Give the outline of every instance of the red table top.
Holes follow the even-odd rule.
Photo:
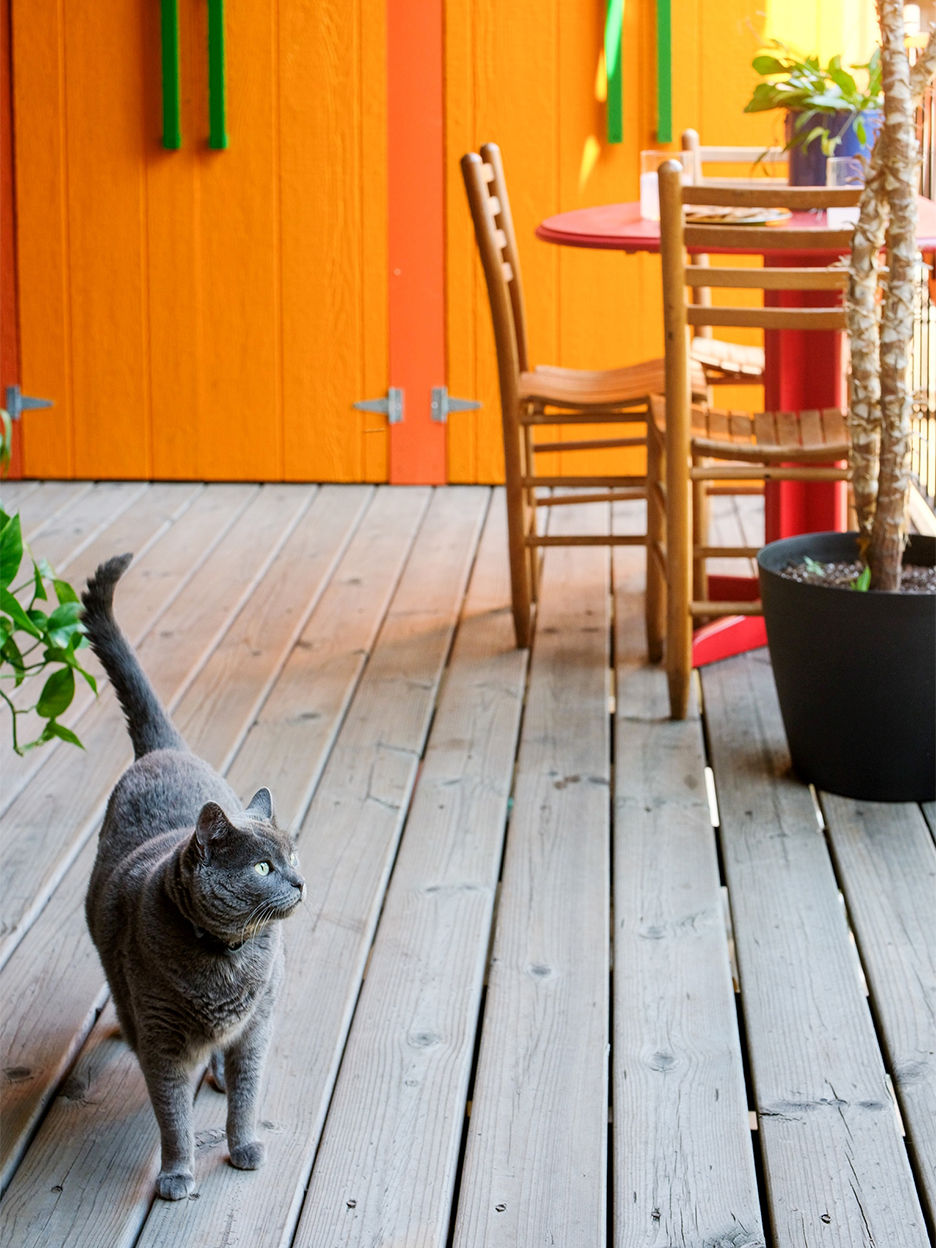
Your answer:
[[[543,221],[534,232],[539,239],[556,244],[585,248],[620,250],[630,252],[659,252],[659,222],[645,220],[640,217],[639,202],[595,206],[558,214]],[[825,224],[825,212],[794,213],[781,224],[770,226],[749,226],[752,246],[744,248],[742,254],[757,254],[789,250],[783,246],[782,235],[786,228],[822,228]],[[936,251],[936,202],[918,196],[917,246],[922,251]],[[740,250],[706,248],[711,252]]]

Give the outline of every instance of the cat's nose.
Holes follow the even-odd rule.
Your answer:
[[[299,890],[299,894],[300,900],[304,900],[306,895],[306,884],[303,877],[296,875],[292,881],[293,887]]]

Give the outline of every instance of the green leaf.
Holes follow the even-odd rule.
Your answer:
[[[846,70],[839,68],[833,70],[830,64],[829,76],[846,95],[855,96],[859,94],[855,79]]]
[[[804,563],[808,573],[815,575],[824,576],[825,571],[822,564],[808,556],[804,556]]]
[[[854,127],[856,136],[860,144],[863,146],[867,143],[867,136],[865,126],[860,115],[855,121]]]
[[[852,584],[851,588],[856,591],[865,592],[869,590],[871,578],[871,570],[869,566],[866,566]]]
[[[43,579],[38,564],[34,564],[34,595],[33,602],[37,599],[47,601],[48,596],[43,583]]]
[[[46,726],[43,735],[45,738],[47,732],[51,736],[57,737],[80,748],[84,749],[83,744],[73,731],[54,721],[50,721]]]
[[[774,74],[787,72],[789,67],[786,63],[782,62],[775,57],[768,55],[759,55],[753,59],[752,65],[756,73],[766,76]]]
[[[48,624],[48,616],[38,608],[30,607],[26,613],[35,626],[43,632]]]
[[[0,608],[8,614],[17,629],[25,632],[38,639],[42,640],[42,634],[33,623],[14,596],[4,587],[0,587]]]
[[[25,664],[21,653],[13,637],[8,635],[0,649],[0,655],[13,669],[15,676],[15,688],[21,684],[25,675]]]
[[[78,603],[79,599],[78,595],[71,585],[64,581],[53,578],[53,584],[58,600],[60,604],[71,603]]]
[[[23,543],[19,515],[15,513],[6,523],[0,533],[0,588],[6,589],[12,582],[19,569],[23,553]]]
[[[4,409],[0,409],[0,471],[4,471],[10,462],[12,450],[12,422],[8,412]]]
[[[73,698],[75,689],[74,673],[70,667],[65,667],[50,676],[45,684],[36,707],[37,712],[42,718],[52,719],[62,713],[70,704]]]
[[[81,605],[77,602],[66,602],[56,608],[48,618],[48,639],[51,644],[57,646],[65,646],[69,644],[70,639],[81,627]]]

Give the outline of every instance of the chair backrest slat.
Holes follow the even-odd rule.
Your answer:
[[[686,246],[708,253],[721,250],[751,251],[751,230],[770,231],[771,227],[762,226],[687,224],[684,228],[684,242]],[[851,228],[843,229],[816,228],[783,228],[781,237],[778,229],[776,248],[780,250],[844,252],[850,249],[853,232]]]
[[[798,290],[845,290],[848,284],[848,272],[843,268],[771,268],[745,269],[698,266],[686,270],[686,285],[696,288],[748,288]]]
[[[720,146],[702,145],[697,130],[688,129],[682,132],[681,141],[682,150],[695,152],[695,181],[701,185],[719,181],[706,178],[703,171],[704,164],[723,164],[746,165],[753,168],[759,165],[787,165],[789,160],[788,154],[784,149],[773,147],[766,149],[749,146]],[[763,178],[768,185],[773,182],[773,178]]]
[[[852,207],[859,204],[862,192],[860,187],[810,187],[779,185],[765,181],[764,187],[749,182],[742,185],[735,185],[726,180],[721,184],[683,186],[683,204],[738,208],[755,207],[785,208],[802,211],[832,207]]]
[[[497,239],[498,230],[491,212],[489,188],[494,183],[485,177],[484,162],[477,153],[470,152],[463,156],[460,163],[491,306],[503,412],[512,412],[515,422],[519,395],[519,380],[520,366],[508,273],[512,268]],[[516,446],[516,438],[506,438],[505,445],[507,452]]]
[[[721,306],[717,307],[693,305],[687,308],[687,323],[691,326],[750,327],[768,329],[842,330],[846,327],[845,312],[840,308],[761,308]]]
[[[524,372],[529,370],[526,320],[520,261],[500,149],[497,144],[487,143],[480,146],[479,153],[485,165],[485,178],[489,182],[492,200],[497,203],[497,218],[503,240],[500,244],[505,262],[510,266],[509,275],[505,269],[512,309],[518,359],[520,370]]]

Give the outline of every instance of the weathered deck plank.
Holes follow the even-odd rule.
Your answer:
[[[546,554],[491,968],[454,1239],[455,1248],[496,1248],[500,1245],[603,1243],[606,1232],[609,1004],[610,740],[607,675],[609,662],[609,558],[607,548],[549,548]],[[550,531],[607,532],[608,508],[567,506],[550,520]]]
[[[88,481],[49,481],[39,483],[38,489],[24,497],[20,509],[21,529],[27,542],[31,542],[37,539],[42,531],[70,507],[93,489],[94,482]]]
[[[45,522],[35,538],[30,540],[34,556],[46,558],[55,570],[64,572],[83,549],[116,521],[151,488],[148,482],[126,482],[108,481],[99,482],[72,502],[70,506]]]
[[[2,849],[5,879],[3,933],[0,955],[5,959],[101,819],[109,792],[133,755],[117,701],[108,688],[82,719],[82,736],[88,753],[59,751],[54,768],[46,765],[8,810]],[[164,704],[174,707],[240,611],[311,501],[315,487],[262,487],[228,531],[207,565],[211,572],[185,588],[137,650]]]
[[[349,704],[367,662],[432,495],[430,489],[380,487],[342,561],[231,765],[228,778],[234,789],[245,799],[262,783],[273,791],[279,820],[284,827],[297,828],[308,807]]]
[[[806,788],[792,778],[767,652],[757,651],[703,669],[706,718],[718,791],[723,859],[730,895],[744,1012],[773,1230],[779,1248],[865,1244],[923,1248],[928,1239],[905,1148],[898,1134],[871,1017],[859,984],[831,862]]]
[[[5,511],[10,515],[17,512],[21,514],[28,497],[39,489],[41,484],[38,480],[22,479],[11,480],[5,479],[0,482],[0,500]]]
[[[121,596],[125,599],[121,612],[121,623],[127,636],[136,647],[140,646],[148,632],[212,554],[217,545],[258,492],[254,485],[220,485],[200,493],[185,513],[185,523],[173,525],[135,561],[122,580]],[[0,814],[4,813],[22,790],[42,768],[52,764],[62,743],[52,742],[24,758],[5,755],[0,800]],[[63,723],[82,734],[78,722],[94,703],[94,697],[83,681],[79,679],[72,705],[63,717]],[[108,541],[105,554],[122,553],[111,549]]]
[[[334,1242],[346,1245],[401,1244],[411,1240],[416,1226],[422,1248],[445,1248],[458,1158],[522,703],[527,652],[515,650],[510,603],[504,498],[499,490],[488,519],[436,717],[349,1038],[294,1246],[306,1248]]]
[[[633,592],[643,579],[644,552],[621,547],[614,550],[617,690],[614,831],[614,967],[612,1068],[614,1139],[614,1243],[617,1248],[700,1248],[713,1244],[764,1246],[742,1058],[718,872],[717,849],[704,786],[705,747],[696,706],[684,722],[670,720],[665,671],[647,665],[642,596]]]
[[[862,802],[823,793],[822,802],[838,874],[871,993],[873,1011],[877,1019],[923,1197],[932,1224],[936,1225],[936,918],[936,847],[917,805]]]
[[[263,1104],[269,1158],[264,1172],[253,1176],[228,1166],[223,1133],[224,1099],[205,1088],[196,1105],[196,1125],[202,1145],[196,1158],[199,1200],[175,1203],[155,1202],[138,1244],[216,1245],[220,1225],[231,1243],[279,1244],[285,1227],[294,1225],[328,1102],[429,723],[486,506],[487,489],[436,492],[370,661],[303,826],[299,844],[310,892],[309,910],[292,920],[287,936],[291,969],[279,1011]],[[130,1204],[112,1248],[136,1243],[140,1232],[139,1207]],[[122,1205],[121,1186],[108,1186],[104,1197],[97,1188],[86,1200]],[[143,1085],[139,1069],[127,1067],[128,1089]],[[270,1201],[262,1197],[276,1175]],[[86,1243],[99,1243],[88,1229]]]

